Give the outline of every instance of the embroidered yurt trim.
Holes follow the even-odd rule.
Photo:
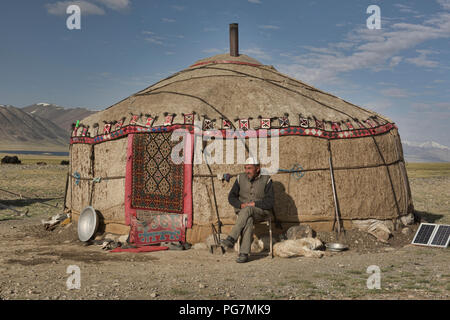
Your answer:
[[[221,136],[228,139],[235,138],[242,138],[257,137],[263,132],[269,136],[274,132],[279,133],[279,136],[289,136],[293,135],[306,136],[313,136],[328,139],[346,139],[363,137],[382,134],[394,129],[398,129],[394,123],[389,123],[371,128],[353,128],[349,130],[335,131],[326,131],[322,129],[314,128],[305,128],[298,126],[293,126],[268,130],[263,129],[230,131],[223,129],[204,131],[202,135],[209,136]],[[192,133],[195,127],[191,125],[185,125],[175,124],[170,126],[150,127],[146,127],[138,125],[130,125],[123,127],[119,130],[94,137],[85,137],[79,136],[70,138],[70,144],[95,144],[117,139],[128,135],[129,134],[140,133],[167,132],[178,129],[183,128],[188,130]],[[231,135],[227,134],[230,132],[234,133]]]

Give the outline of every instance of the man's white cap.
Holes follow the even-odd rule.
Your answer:
[[[246,160],[245,164],[248,165],[258,165],[260,164],[258,160],[257,159],[253,157],[250,157]]]

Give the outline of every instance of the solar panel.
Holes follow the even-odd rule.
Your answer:
[[[421,223],[412,242],[414,244],[422,245],[426,245],[430,242],[431,236],[436,226],[435,224],[429,224]]]
[[[446,225],[440,225],[435,233],[430,245],[442,247],[447,247],[449,243],[450,237],[450,226]]]
[[[450,225],[442,225],[426,223],[421,223],[411,244],[429,246],[443,247],[443,248],[447,247],[450,241]]]

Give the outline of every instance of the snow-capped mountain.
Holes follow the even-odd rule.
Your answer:
[[[407,145],[413,147],[432,148],[436,148],[446,150],[450,150],[450,147],[448,147],[446,146],[433,141],[421,142],[414,142],[408,141],[404,140],[406,141],[402,141],[403,145]]]
[[[51,121],[65,130],[70,131],[72,123],[82,119],[96,112],[85,108],[65,108],[61,106],[53,104],[41,102],[41,103],[34,104],[23,108],[23,111],[49,120]]]
[[[22,108],[17,108],[13,106],[0,105],[0,150],[12,150],[16,149],[27,150],[35,150],[39,149],[50,150],[66,150],[69,142],[71,124],[88,116],[96,112],[82,108],[66,108],[52,104],[42,102]]]
[[[406,141],[402,141],[405,160],[408,162],[450,162],[450,147],[443,145],[433,141],[420,142]]]
[[[11,106],[0,106],[0,150],[37,150],[41,149],[46,150],[66,150],[69,142],[70,135],[68,131],[61,128],[49,120],[34,114],[29,114],[22,109]]]

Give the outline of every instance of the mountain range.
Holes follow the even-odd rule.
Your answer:
[[[44,103],[38,103],[22,108],[22,110],[32,115],[47,119],[51,121],[63,129],[70,132],[71,128],[71,124],[79,120],[83,119],[92,114],[96,112],[82,108],[73,108],[67,109],[63,107],[52,104]]]
[[[68,147],[70,135],[71,125],[75,121],[82,119],[95,112],[83,108],[67,109],[56,105],[44,103],[38,103],[22,108],[0,105],[0,150],[8,151],[16,150],[39,151],[68,151]]]
[[[437,143],[433,141],[421,142],[415,142],[404,140],[402,143],[405,161],[410,162],[450,162],[450,147]]]

